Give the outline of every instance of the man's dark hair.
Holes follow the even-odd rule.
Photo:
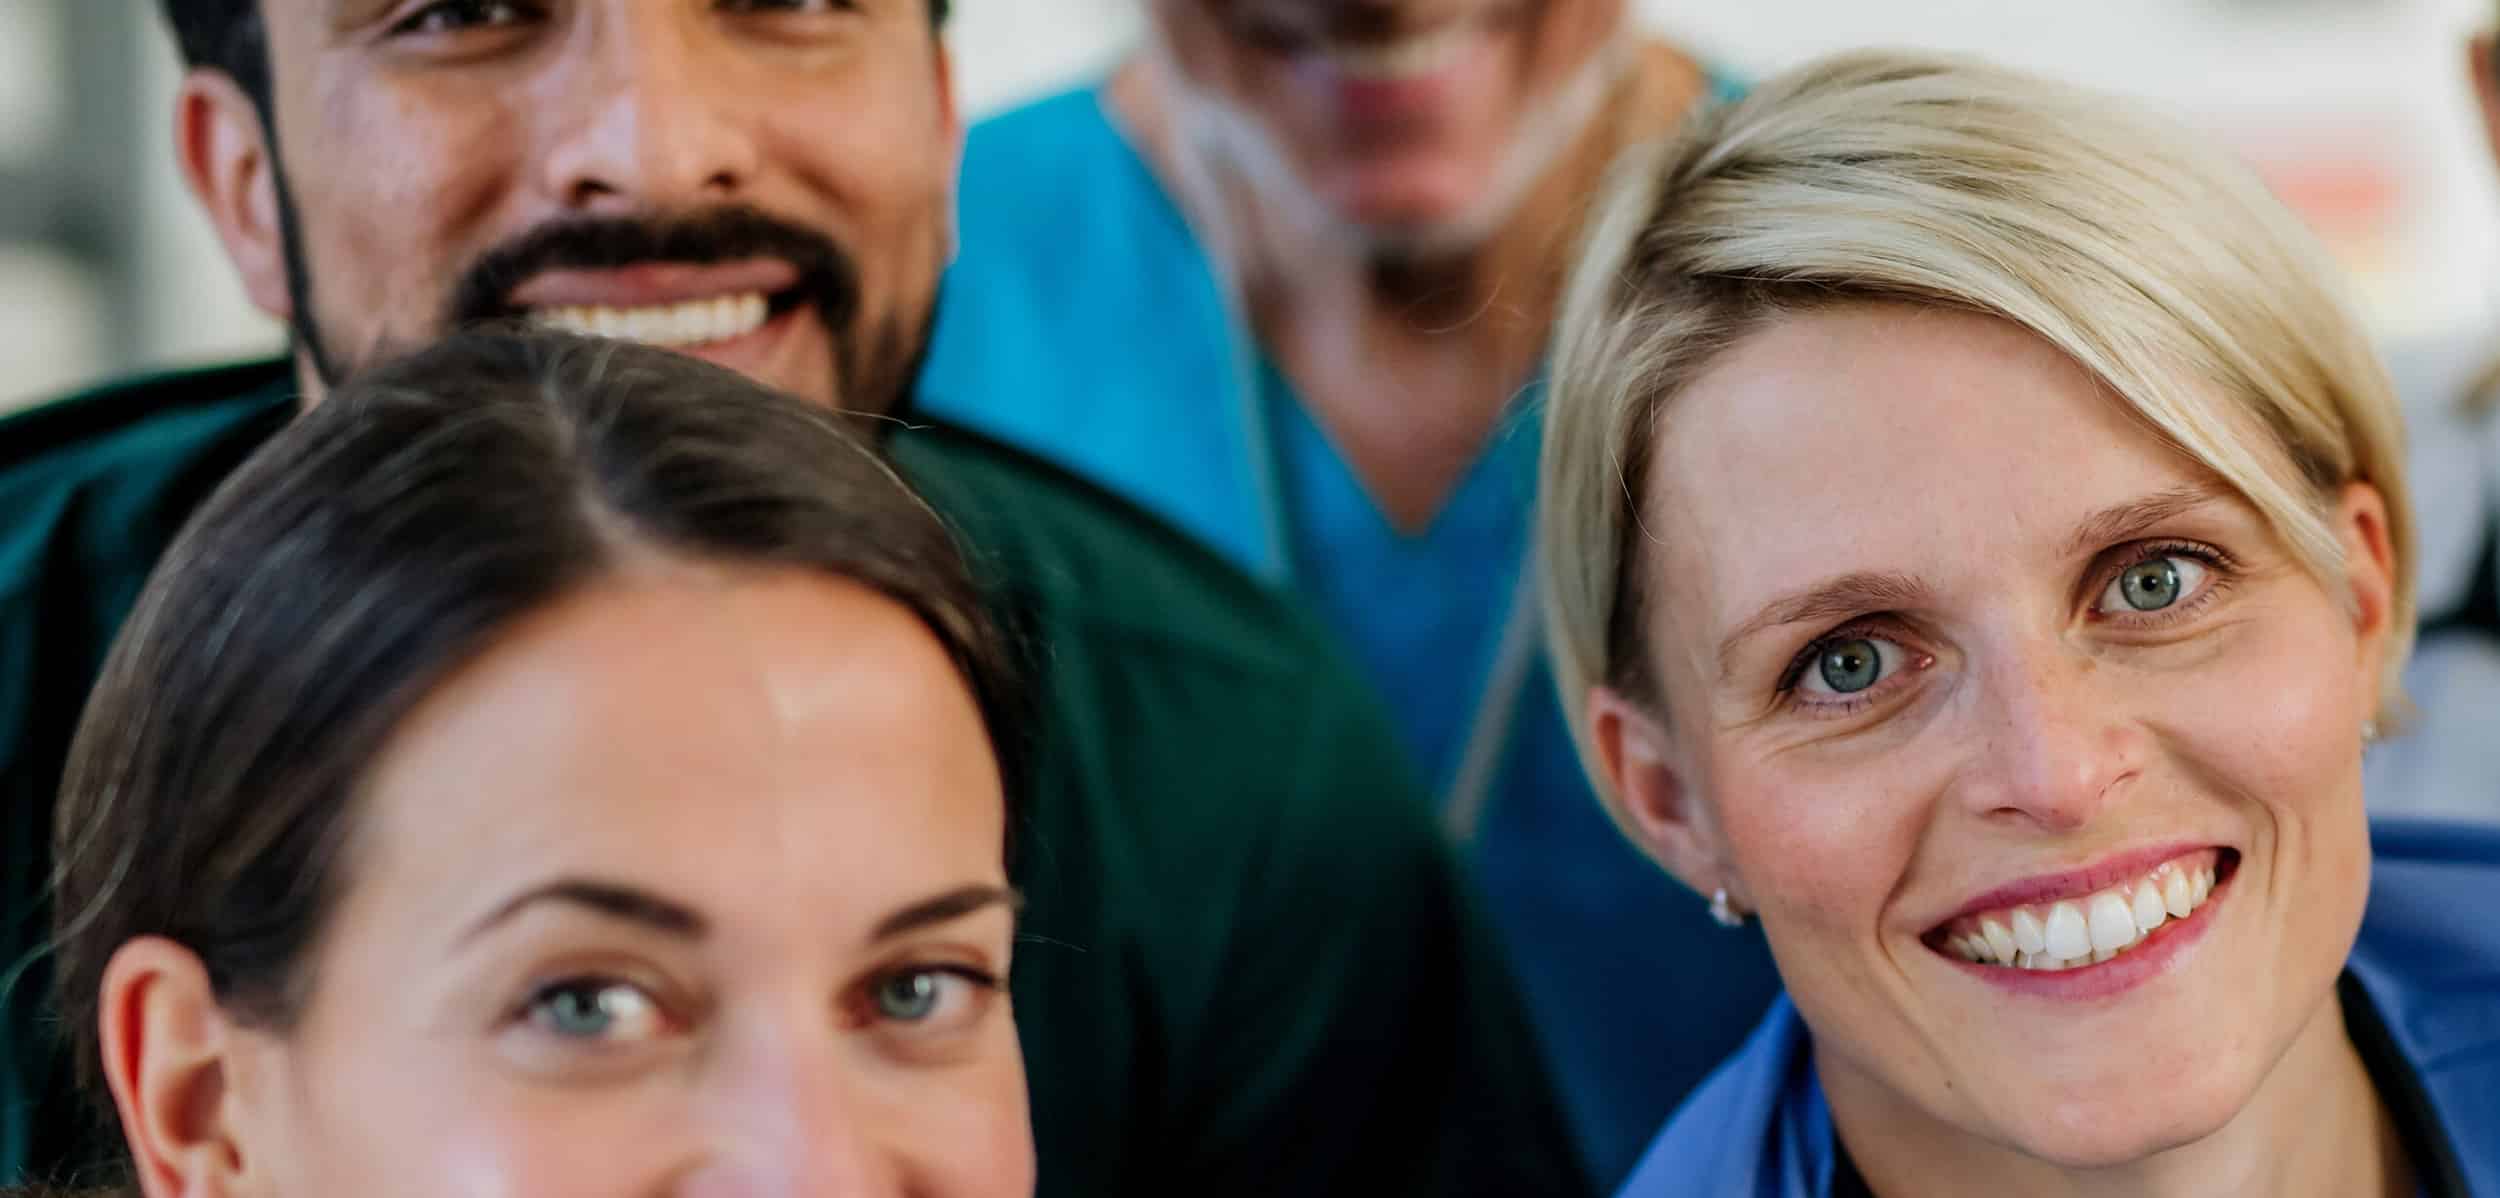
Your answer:
[[[162,0],[183,61],[187,67],[215,69],[230,75],[262,111],[264,121],[269,120],[270,74],[261,0]],[[933,26],[942,26],[947,18],[952,0],[927,0]]]

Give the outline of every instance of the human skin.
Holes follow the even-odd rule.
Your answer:
[[[546,3],[356,0],[261,0],[273,70],[274,148],[253,102],[221,71],[190,71],[177,101],[176,144],[185,173],[258,306],[283,320],[304,314],[341,370],[440,335],[460,279],[490,253],[569,220],[684,221],[736,206],[830,241],[854,261],[858,311],[832,328],[819,311],[781,308],[760,328],[682,348],[819,403],[881,408],[909,382],[950,244],[950,203],[960,140],[946,57],[922,0],[723,3],[712,0],[556,0]],[[526,317],[560,308],[633,310],[776,293],[790,284],[788,262],[769,254],[719,261],[626,263],[524,278],[498,300]],[[307,292],[289,288],[280,186],[293,196]],[[324,383],[305,361],[302,375],[316,400]]]
[[[1002,857],[1006,803],[979,711],[947,654],[906,609],[860,586],[798,571],[729,572],[669,565],[601,582],[525,620],[429,694],[393,734],[367,777],[338,870],[342,890],[310,955],[306,1002],[282,1027],[239,1020],[219,1007],[188,951],[165,940],[139,940],[118,953],[105,981],[107,1060],[142,1179],[151,1194],[571,1196],[780,1194],[1017,1198],[1032,1192],[1034,1165],[1021,1060],[1006,992],[1014,918]]]
[[[1814,1061],[1844,1140],[1879,1193],[2379,1193],[2403,1178],[2386,1114],[2345,1034],[2334,985],[2360,924],[2369,866],[2360,776],[2361,730],[2379,701],[2392,584],[2386,513],[2374,488],[2349,484],[2325,502],[2346,554],[2341,578],[2318,578],[2230,486],[2163,442],[2087,373],[2033,334],[1982,315],[1848,303],[1777,318],[1727,351],[1666,407],[1643,518],[1651,700],[1600,687],[1592,707],[1601,754],[1648,848],[1689,884],[1758,912],[1790,994],[1814,1035]],[[2200,908],[2130,954],[2062,973],[1974,964],[1940,944],[1947,924],[2002,887],[2030,887],[2045,903],[2169,861],[2219,862],[2222,882]],[[2175,583],[2141,611],[2122,589],[2130,577]],[[1766,620],[1780,597],[1820,594]]]

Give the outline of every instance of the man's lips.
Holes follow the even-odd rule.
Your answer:
[[[510,308],[524,312],[549,308],[650,308],[752,294],[774,297],[798,285],[802,277],[798,267],[778,259],[757,259],[733,263],[700,265],[673,263],[650,263],[618,268],[586,270],[556,270],[539,273],[511,291],[505,301]]]

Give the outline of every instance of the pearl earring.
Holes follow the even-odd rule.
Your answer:
[[[2364,720],[2361,730],[2362,739],[2365,745],[2374,743],[2379,739],[2380,731],[2376,720]]]
[[[1710,917],[1722,927],[1733,928],[1742,926],[1745,921],[1744,916],[1737,911],[1731,902],[1726,888],[1720,887],[1715,890],[1709,909]]]

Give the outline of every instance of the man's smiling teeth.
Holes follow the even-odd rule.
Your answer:
[[[1449,65],[1481,31],[1462,21],[1424,34],[1403,37],[1391,42],[1364,45],[1332,44],[1322,51],[1325,60],[1344,75],[1363,80],[1392,81],[1429,75]]]
[[[767,298],[758,292],[738,295],[643,307],[570,306],[541,308],[530,313],[533,320],[542,325],[575,333],[629,340],[658,346],[679,347],[728,340],[757,330],[770,318]]]
[[[2187,916],[2206,900],[2216,882],[2215,865],[2187,866],[2175,861],[2161,865],[2139,879],[2078,899],[2062,900],[2042,908],[2027,905],[1955,921],[1944,939],[1945,948],[1969,962],[2036,970],[2061,970],[2101,962],[2127,951],[2169,920]]]

